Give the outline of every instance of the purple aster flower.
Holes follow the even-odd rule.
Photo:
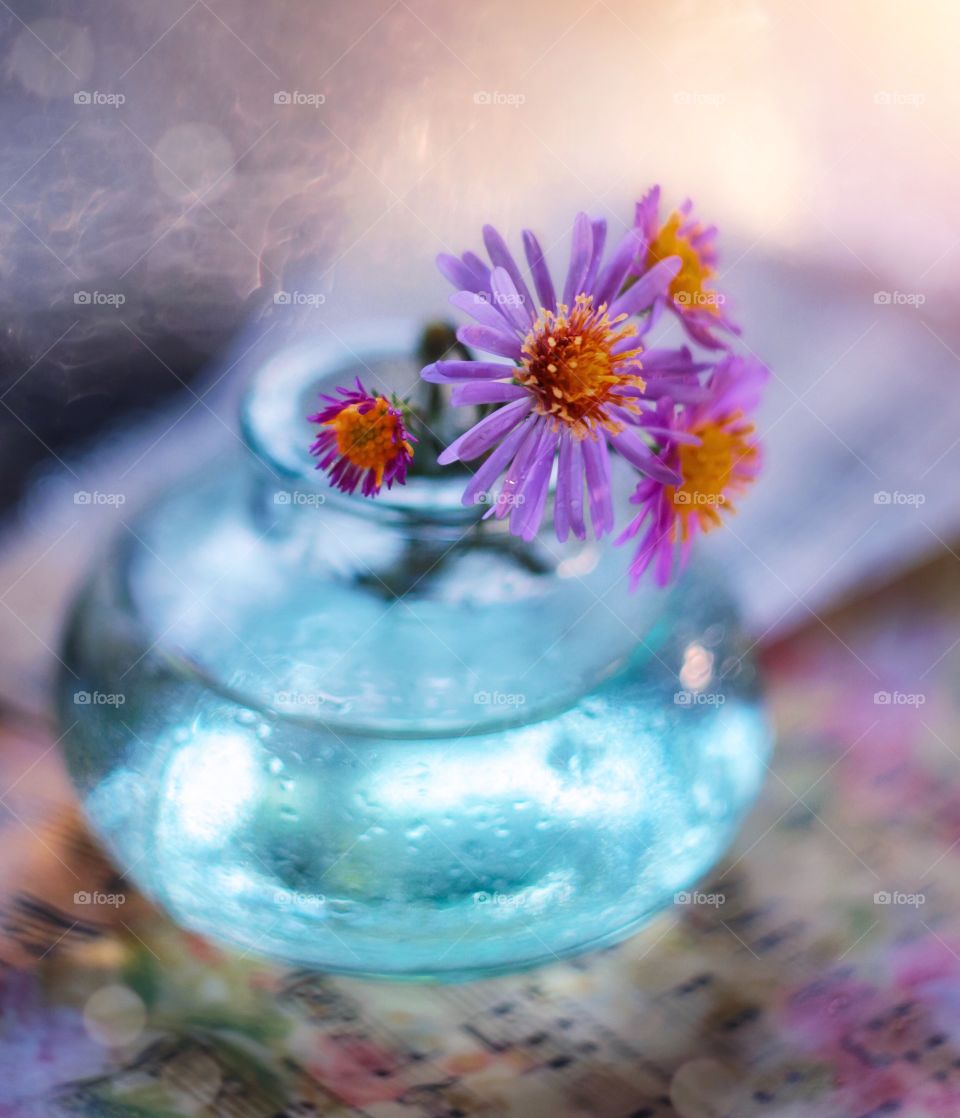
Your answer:
[[[522,238],[535,298],[500,234],[489,225],[482,232],[492,268],[473,253],[438,257],[439,270],[459,289],[450,301],[477,321],[458,330],[460,341],[495,358],[472,361],[441,361],[422,370],[425,381],[454,385],[454,406],[502,404],[440,454],[439,462],[470,461],[490,452],[464,491],[463,504],[478,503],[500,485],[489,515],[508,517],[511,532],[531,540],[542,522],[554,463],[558,465],[553,520],[558,538],[585,538],[584,485],[593,529],[598,538],[614,527],[609,455],[611,446],[643,474],[661,484],[678,480],[651,449],[642,431],[653,415],[654,384],[674,383],[677,394],[696,392],[696,366],[687,349],[644,352],[642,339],[654,315],[637,325],[628,320],[662,302],[682,262],[678,256],[661,260],[624,286],[646,248],[642,232],[630,229],[604,262],[606,223],[581,213],[575,219],[569,267],[561,290],[556,289],[537,238],[527,230]],[[667,438],[672,432],[665,428],[654,437]]]
[[[640,537],[630,571],[633,588],[648,567],[653,567],[656,584],[665,586],[676,568],[685,567],[694,537],[722,524],[721,512],[734,513],[732,502],[756,477],[760,468],[760,448],[754,436],[754,424],[747,418],[755,409],[770,371],[758,360],[730,355],[717,364],[706,385],[706,399],[677,408],[667,396],[658,403],[659,422],[674,432],[667,443],[665,462],[679,474],[679,484],[662,485],[650,479],[641,480],[630,502],[641,509],[618,539],[617,544]]]
[[[394,483],[405,484],[408,465],[412,462],[414,437],[407,431],[402,410],[383,396],[367,393],[358,377],[354,389],[337,387],[338,396],[321,395],[328,406],[307,418],[323,427],[309,451],[318,458],[317,468],[328,471],[331,485],[352,494],[361,482],[363,496],[376,497],[384,483],[389,490]]]
[[[649,269],[663,259],[679,257],[681,266],[671,280],[664,301],[677,315],[690,337],[698,343],[710,348],[727,348],[727,342],[716,335],[716,331],[739,335],[739,328],[731,322],[724,312],[725,297],[710,286],[717,260],[714,242],[717,232],[716,226],[702,226],[692,214],[693,203],[688,199],[662,223],[660,216],[660,186],[654,186],[636,206],[635,226],[643,235],[646,247],[643,269]]]

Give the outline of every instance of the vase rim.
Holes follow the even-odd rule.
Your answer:
[[[462,505],[464,477],[458,470],[435,476],[413,475],[403,484],[384,490],[373,500],[358,493],[344,493],[331,484],[308,450],[315,434],[306,416],[317,407],[319,395],[342,385],[352,385],[358,374],[370,390],[392,391],[391,386],[382,384],[372,366],[389,361],[414,363],[421,327],[411,319],[360,320],[326,336],[314,336],[291,343],[278,351],[257,369],[240,402],[240,428],[244,443],[266,472],[280,485],[323,496],[324,502],[358,516],[467,524],[482,518],[483,507]]]

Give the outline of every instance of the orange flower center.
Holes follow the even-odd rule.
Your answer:
[[[377,486],[382,483],[384,472],[393,459],[401,452],[412,454],[412,448],[406,440],[397,441],[401,421],[384,397],[378,397],[373,406],[364,412],[360,412],[360,405],[354,404],[345,408],[324,424],[334,429],[339,453],[357,467],[375,472]]]
[[[726,508],[732,512],[731,497],[743,491],[752,479],[752,470],[759,452],[751,437],[755,429],[752,423],[742,422],[738,413],[725,420],[701,424],[691,432],[701,439],[700,445],[680,445],[679,450],[679,469],[683,479],[680,486],[667,488],[666,493],[680,519],[682,539],[687,540],[690,526],[689,517],[695,516],[702,530],[707,531],[721,523],[720,510]]]
[[[639,409],[634,397],[623,392],[627,388],[643,390],[645,383],[637,372],[640,347],[613,352],[618,343],[637,335],[636,327],[622,325],[628,315],[620,315],[610,321],[605,303],[594,310],[592,295],[577,295],[573,310],[560,303],[556,312],[543,309],[522,347],[522,365],[515,375],[518,381],[530,390],[535,400],[535,410],[571,428],[579,439],[591,433],[591,425],[599,424],[615,432],[621,426],[609,415],[608,408],[616,406],[635,411]]]
[[[675,212],[660,229],[648,248],[646,264],[648,268],[667,257],[676,256],[681,259],[681,268],[670,283],[668,291],[670,296],[681,309],[701,309],[719,315],[719,298],[717,293],[705,286],[713,274],[713,269],[705,263],[691,239],[699,230],[698,226],[681,234],[680,227],[683,220],[681,214]]]

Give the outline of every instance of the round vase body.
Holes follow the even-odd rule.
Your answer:
[[[463,477],[419,478],[375,501],[342,496],[312,469],[305,421],[320,381],[349,384],[359,358],[372,385],[403,385],[410,340],[401,327],[363,331],[346,350],[313,346],[278,357],[249,394],[244,420],[248,444],[145,509],[81,594],[67,633],[60,701],[66,759],[91,821],[122,869],[180,924],[214,939],[319,970],[406,978],[470,978],[518,969],[613,942],[632,932],[709,870],[728,845],[764,774],[770,741],[736,607],[716,574],[694,566],[667,592],[646,583],[629,593],[628,552],[601,541],[558,543],[549,524],[530,545],[511,537],[504,524],[458,504]]]

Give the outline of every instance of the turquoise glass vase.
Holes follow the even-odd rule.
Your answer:
[[[332,491],[309,457],[309,414],[320,390],[362,375],[369,387],[404,390],[416,379],[414,327],[401,323],[366,326],[335,343],[293,346],[268,362],[247,394],[242,419],[246,446],[154,501],[89,580],[68,627],[59,700],[67,762],[92,824],[122,869],[179,923],[215,940],[325,971],[406,978],[472,978],[531,966],[621,940],[697,881],[726,849],[765,772],[769,741],[754,670],[730,595],[708,567],[693,567],[667,592],[648,584],[629,594],[626,552],[603,541],[558,543],[549,525],[528,545],[459,500],[464,478],[448,473],[416,478],[373,501]]]

